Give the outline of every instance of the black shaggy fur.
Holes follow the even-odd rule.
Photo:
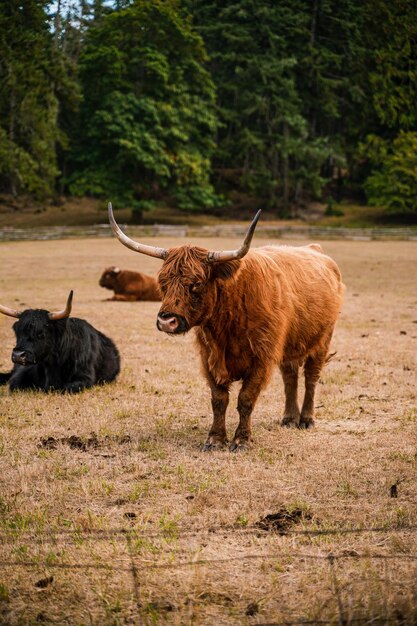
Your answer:
[[[11,390],[34,389],[45,391],[59,390],[74,393],[78,392],[93,385],[114,381],[120,370],[120,358],[119,353],[113,341],[97,330],[86,321],[76,318],[68,318],[57,320],[50,320],[47,310],[29,310],[23,311],[13,327],[17,341],[11,357],[15,364],[11,373],[0,375],[0,383],[8,383]]]

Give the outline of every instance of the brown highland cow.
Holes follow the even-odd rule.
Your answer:
[[[157,329],[170,334],[185,333],[196,326],[196,338],[206,378],[211,390],[213,421],[204,450],[222,447],[227,443],[225,417],[231,384],[236,381],[243,381],[238,398],[239,423],[229,449],[233,451],[243,449],[251,443],[251,414],[260,392],[267,384],[276,365],[280,367],[285,389],[285,407],[281,425],[308,428],[314,425],[314,393],[321,371],[329,356],[329,346],[335,324],[341,308],[344,287],[337,264],[323,252],[318,244],[298,247],[270,245],[250,250],[250,244],[260,212],[256,216],[241,247],[237,250],[213,252],[200,247],[185,245],[168,249],[154,247],[136,242],[126,236],[115,222],[110,203],[109,217],[114,233],[123,244],[138,252],[164,259],[158,278],[162,296],[162,303],[157,319]],[[305,396],[300,410],[297,397],[298,375],[300,366],[304,366]]]
[[[124,301],[161,301],[161,296],[157,281],[156,279],[148,275],[134,271],[122,270],[117,267],[112,266],[105,269],[99,281],[99,286],[115,291],[114,296],[109,300]]]

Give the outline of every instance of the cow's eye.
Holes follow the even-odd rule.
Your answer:
[[[201,291],[203,287],[203,283],[201,282],[196,282],[190,286],[190,291],[193,293],[197,293]]]
[[[45,334],[44,331],[38,331],[36,335],[37,339],[43,339],[45,338]]]

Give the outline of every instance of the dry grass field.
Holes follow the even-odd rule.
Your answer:
[[[159,303],[126,303],[103,301],[112,294],[97,286],[103,268],[112,264],[156,274],[160,261],[129,252],[114,239],[3,243],[0,247],[0,303],[15,308],[63,309],[69,289],[75,289],[73,315],[86,319],[114,339],[122,354],[122,372],[116,383],[75,395],[16,393],[0,388],[0,624],[55,624],[73,626],[143,625],[376,624],[417,625],[417,425],[416,380],[417,324],[417,244],[412,242],[323,242],[323,247],[340,265],[348,291],[332,345],[337,354],[324,371],[318,392],[316,429],[309,431],[286,430],[278,426],[284,401],[280,376],[276,375],[254,409],[254,447],[245,453],[200,452],[211,421],[210,401],[191,336],[172,338],[158,332],[154,324]],[[13,342],[12,319],[0,316],[0,371],[9,369]],[[206,247],[236,247],[236,240],[195,240]],[[229,433],[236,427],[236,389],[228,413]],[[175,242],[166,238],[159,243],[167,247]],[[254,246],[267,243],[255,235]]]

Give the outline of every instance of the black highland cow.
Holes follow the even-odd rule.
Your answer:
[[[64,310],[54,313],[43,310],[30,309],[19,312],[0,305],[0,313],[19,319],[13,326],[16,337],[16,345],[12,352],[13,370],[8,374],[0,374],[0,383],[8,383],[11,390],[38,389],[46,392],[56,390],[76,393],[93,385],[114,381],[120,370],[120,358],[119,353],[113,341],[97,330],[86,321],[76,318],[69,318],[71,310],[73,293],[71,290]]]

